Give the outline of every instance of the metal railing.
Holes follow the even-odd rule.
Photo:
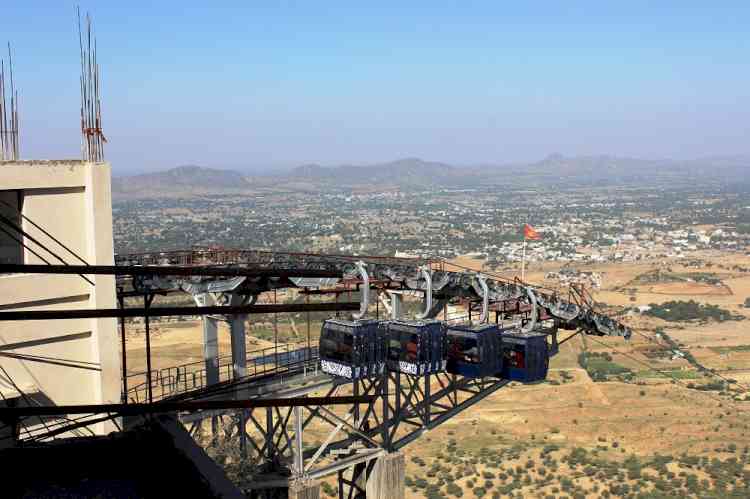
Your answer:
[[[240,264],[252,266],[274,267],[280,264],[286,266],[289,262],[302,263],[321,263],[328,262],[332,263],[351,262],[362,260],[374,263],[404,265],[420,265],[438,261],[422,258],[409,258],[368,255],[323,254],[299,252],[285,252],[262,250],[227,248],[219,247],[196,247],[185,250],[158,251],[115,255],[116,265],[223,265]]]
[[[269,347],[249,352],[246,361],[246,377],[253,377],[276,373],[286,372],[290,366],[301,366],[305,364],[317,363],[319,356],[317,345],[295,344],[282,344],[275,347]],[[152,371],[151,376],[151,385],[154,401],[174,395],[204,388],[207,386],[205,360],[193,362]],[[148,385],[146,372],[128,374],[128,388],[127,399],[133,402],[139,402],[147,400]],[[231,356],[218,357],[219,382],[234,380],[234,370]]]

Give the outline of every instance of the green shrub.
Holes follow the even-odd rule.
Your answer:
[[[322,482],[321,486],[323,493],[329,496],[334,496],[338,495],[338,492],[330,483],[326,482]]]
[[[650,304],[650,309],[643,314],[656,317],[669,322],[682,321],[705,320],[711,319],[721,322],[731,320],[741,320],[745,317],[732,314],[730,311],[723,309],[716,305],[699,303],[693,300],[685,301],[669,301],[659,305],[655,304]]]
[[[463,491],[460,486],[459,486],[453,482],[449,482],[446,489],[447,493],[456,497],[462,497],[463,495]]]
[[[415,480],[414,481],[414,485],[415,487],[424,489],[425,488],[429,485],[427,481],[423,478],[420,477]]]

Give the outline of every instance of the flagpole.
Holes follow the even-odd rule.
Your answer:
[[[525,262],[526,246],[527,240],[525,236],[524,234],[524,236],[522,254],[522,260],[521,279],[524,283],[525,281]]]

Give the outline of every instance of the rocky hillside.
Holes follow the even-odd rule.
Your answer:
[[[163,195],[167,196],[222,191],[241,191],[250,187],[250,183],[241,173],[234,171],[208,168],[191,165],[186,165],[162,171],[131,176],[113,178],[112,187],[113,197],[149,197]]]

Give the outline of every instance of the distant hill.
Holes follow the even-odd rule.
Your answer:
[[[327,167],[314,164],[303,165],[294,169],[285,176],[287,181],[305,181],[323,186],[436,187],[467,187],[493,185],[543,187],[623,186],[646,185],[650,183],[692,184],[698,179],[707,182],[747,182],[750,177],[750,157],[720,157],[691,160],[659,160],[618,157],[608,155],[569,157],[558,154],[552,154],[539,161],[529,163],[484,165],[480,167],[462,168],[443,163],[426,161],[416,158],[408,158],[391,162],[364,166],[350,165]]]
[[[498,176],[504,178],[506,182],[501,183],[521,183],[546,187],[558,185],[563,186],[610,185],[630,184],[645,181],[660,174],[665,165],[655,160],[645,160],[629,158],[621,158],[608,156],[568,157],[558,154],[553,154],[541,160],[526,164],[501,166],[488,169],[482,172],[487,181],[498,180]]]
[[[344,165],[333,167],[326,167],[314,164],[302,165],[288,173],[287,178],[298,180],[302,179],[327,184],[334,182],[340,185],[358,185],[415,186],[428,186],[449,183],[458,176],[457,168],[444,163],[425,161],[418,158],[407,158],[389,162],[363,166],[359,165]]]
[[[532,185],[544,187],[625,186],[643,186],[651,184],[668,183],[672,186],[684,184],[695,185],[696,180],[706,183],[721,182],[748,182],[750,171],[750,157],[721,157],[690,160],[660,160],[628,158],[603,155],[598,156],[566,157],[559,154],[553,154],[540,161],[526,164],[488,167],[472,172],[485,183]]]
[[[319,189],[352,188],[381,189],[398,188],[411,189],[443,187],[461,188],[487,186],[534,188],[567,188],[605,186],[690,185],[723,183],[730,184],[750,182],[750,157],[716,157],[691,160],[657,160],[616,157],[607,155],[570,157],[553,154],[537,162],[513,164],[496,164],[473,167],[459,167],[439,162],[427,161],[417,158],[406,158],[390,162],[365,165],[322,166],[317,164],[305,164],[288,171],[272,175],[245,176],[241,172],[193,166],[182,166],[164,171],[113,179],[113,195],[118,198],[169,196],[197,194],[240,192],[262,188],[276,190],[304,191]]]
[[[192,165],[185,165],[162,171],[131,176],[112,178],[112,192],[115,197],[152,197],[158,195],[166,196],[219,191],[241,191],[251,187],[250,182],[240,173],[235,171],[209,168]]]

